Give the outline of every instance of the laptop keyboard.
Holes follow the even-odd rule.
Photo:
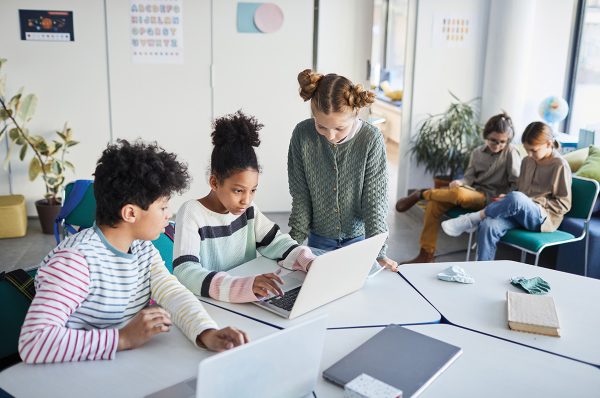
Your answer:
[[[284,296],[279,296],[271,298],[268,302],[273,305],[288,311],[292,311],[291,310],[297,298],[301,288],[301,286],[286,292]]]

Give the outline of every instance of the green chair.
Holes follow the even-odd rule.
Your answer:
[[[466,209],[458,206],[448,210],[445,214],[448,218],[455,218],[461,215],[473,212],[473,210]],[[469,232],[469,236],[467,249],[466,260],[464,261],[470,261],[471,252],[473,245],[473,237],[476,232],[476,230]]]
[[[579,219],[584,221],[584,227],[580,235],[576,236],[567,232],[558,230],[553,232],[536,232],[520,229],[511,229],[501,238],[500,242],[521,250],[521,262],[525,262],[527,252],[536,256],[533,264],[537,266],[540,254],[547,247],[578,241],[585,238],[584,268],[584,275],[587,275],[588,245],[588,235],[589,225],[593,209],[600,190],[600,187],[597,181],[585,178],[574,176],[572,180],[572,205],[570,210],[564,217]]]

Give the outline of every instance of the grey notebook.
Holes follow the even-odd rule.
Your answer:
[[[323,372],[323,377],[327,380],[342,387],[347,383],[362,373],[366,374],[401,390],[404,398],[416,396],[420,393],[462,353],[462,349],[444,342],[396,325],[390,325]]]

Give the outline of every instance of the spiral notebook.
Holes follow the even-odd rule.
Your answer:
[[[404,398],[417,396],[456,359],[462,354],[462,349],[452,345],[397,325],[390,325],[323,372],[323,377],[327,380],[342,387],[347,383],[363,373],[401,390]]]

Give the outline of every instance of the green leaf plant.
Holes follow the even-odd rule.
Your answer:
[[[41,136],[31,134],[26,126],[33,116],[37,105],[37,97],[33,94],[23,95],[22,88],[8,100],[5,91],[5,76],[0,76],[0,140],[6,133],[8,140],[8,149],[4,163],[6,168],[14,150],[19,147],[19,160],[24,161],[30,148],[33,154],[28,171],[30,182],[41,176],[46,188],[45,197],[49,204],[60,204],[59,194],[65,182],[65,175],[67,168],[74,172],[74,165],[65,159],[70,147],[78,144],[78,141],[73,140],[73,133],[66,123],[61,131],[55,131],[59,139],[47,140]],[[7,59],[0,58],[0,72]]]
[[[452,180],[457,178],[459,173],[467,168],[471,151],[483,142],[481,137],[482,127],[479,122],[479,109],[473,105],[477,98],[467,102],[463,102],[450,91],[453,101],[447,111],[441,114],[431,115],[421,122],[418,128],[418,135],[411,141],[409,152],[419,165],[424,165],[426,171],[441,179]]]

